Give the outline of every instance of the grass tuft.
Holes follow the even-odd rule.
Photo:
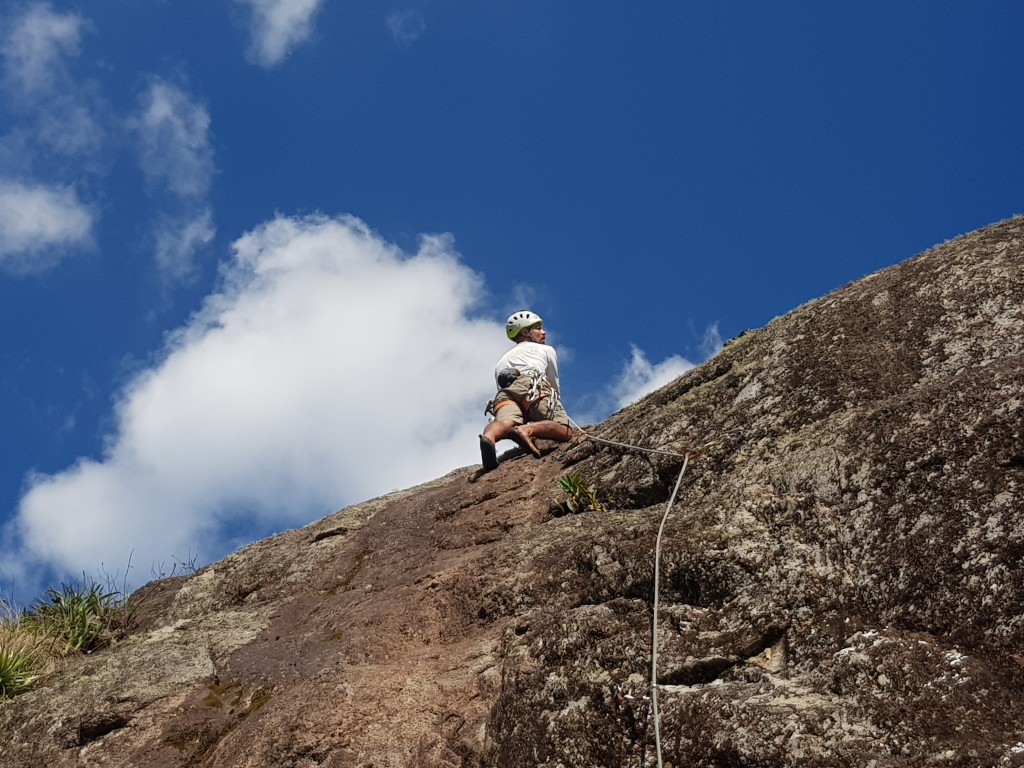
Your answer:
[[[106,591],[98,584],[84,582],[78,585],[62,584],[60,589],[49,588],[22,620],[37,633],[51,638],[63,646],[63,653],[91,652],[109,644],[124,632],[130,617],[130,613],[121,594],[115,591]]]
[[[84,582],[80,584],[62,584],[60,589],[48,589],[29,611],[19,611],[0,598],[0,700],[26,692],[56,669],[58,659],[71,654],[92,652],[108,645],[126,634],[133,614],[122,593],[102,589],[98,584]]]
[[[53,670],[53,661],[49,651],[49,644],[46,639],[18,624],[3,618],[0,622],[0,700],[26,692],[39,680]]]
[[[550,507],[550,512],[555,516],[561,516],[567,514],[579,514],[590,511],[595,512],[607,511],[607,503],[610,499],[610,494],[597,487],[586,482],[579,473],[570,473],[556,479],[555,483],[562,496],[561,500],[553,500]]]

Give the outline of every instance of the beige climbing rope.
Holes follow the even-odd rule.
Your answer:
[[[615,446],[657,454],[683,458],[683,463],[659,526],[655,546],[652,618],[651,639],[650,690],[652,720],[654,726],[657,761],[658,768],[663,768],[663,762],[660,731],[660,714],[658,702],[657,665],[658,659],[658,650],[657,637],[660,597],[660,560],[663,535],[665,526],[676,499],[683,478],[688,468],[690,460],[700,457],[697,451],[688,451],[684,454],[671,451],[636,446],[591,435],[580,428],[570,419],[570,423],[582,434],[589,439]],[[738,427],[717,434],[699,444],[699,448],[705,448],[718,442],[728,436],[743,433],[743,429]]]

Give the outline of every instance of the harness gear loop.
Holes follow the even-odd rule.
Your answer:
[[[546,418],[550,419],[554,417],[559,401],[559,394],[551,384],[544,373],[532,369],[528,369],[521,373],[531,379],[531,385],[526,400],[529,407],[547,398],[547,402],[544,407]]]

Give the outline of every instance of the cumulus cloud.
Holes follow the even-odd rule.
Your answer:
[[[272,67],[282,62],[296,46],[309,38],[313,30],[313,19],[323,0],[235,0],[251,9],[251,39],[248,55],[249,61],[267,68]]]
[[[582,424],[592,424],[602,421],[611,414],[637,401],[646,395],[664,386],[702,362],[716,355],[723,347],[717,324],[712,324],[705,330],[699,343],[700,361],[694,362],[681,355],[672,355],[657,363],[652,363],[645,352],[635,344],[630,344],[630,355],[616,378],[603,390],[586,394],[577,404],[577,421]],[[560,348],[559,353],[561,361],[562,352]]]
[[[164,562],[174,554],[191,550],[209,561],[247,540],[308,521],[350,503],[438,476],[454,467],[478,462],[475,437],[483,424],[482,405],[492,393],[491,366],[506,348],[501,323],[474,318],[472,313],[483,288],[478,277],[461,263],[448,236],[423,237],[417,253],[405,254],[352,217],[278,218],[250,231],[233,244],[233,259],[224,269],[222,286],[188,323],[170,336],[158,363],[136,376],[121,393],[116,409],[116,425],[101,459],[83,458],[63,472],[32,477],[1,549],[0,574],[23,579],[43,568],[70,574],[125,563],[133,550],[135,563]]]
[[[673,355],[656,364],[651,364],[642,350],[635,345],[631,345],[631,356],[611,390],[618,409],[625,407],[668,383],[693,368],[695,364],[679,355]]]
[[[616,409],[620,409],[639,400],[644,396],[664,386],[693,368],[696,364],[679,355],[673,355],[656,364],[651,363],[642,349],[635,345],[631,345],[631,355],[610,390]],[[706,328],[700,343],[700,351],[704,360],[709,359],[718,353],[723,346],[717,323]]]
[[[402,45],[410,45],[421,37],[426,32],[426,23],[422,13],[414,9],[408,9],[389,14],[386,18],[386,24],[396,41]]]
[[[48,267],[69,250],[86,246],[91,242],[94,217],[92,210],[81,201],[73,188],[62,186],[47,186],[0,179],[0,265],[14,271],[31,272]]]

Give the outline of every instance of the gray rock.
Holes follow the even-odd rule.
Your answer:
[[[1024,568],[1024,436],[1024,218],[1015,218],[938,246],[902,264],[864,278],[730,342],[718,356],[564,446],[545,446],[545,458],[510,457],[482,477],[472,468],[341,511],[310,526],[253,544],[191,577],[149,584],[132,597],[139,607],[134,634],[113,647],[71,662],[41,688],[0,704],[3,766],[354,766],[372,768],[647,766],[656,764],[650,678],[655,538],[686,455],[693,452],[665,525],[660,571],[658,724],[665,766],[963,766],[1024,766]],[[604,510],[552,516],[556,477],[574,472],[602,494]],[[651,453],[602,441],[662,450]]]

